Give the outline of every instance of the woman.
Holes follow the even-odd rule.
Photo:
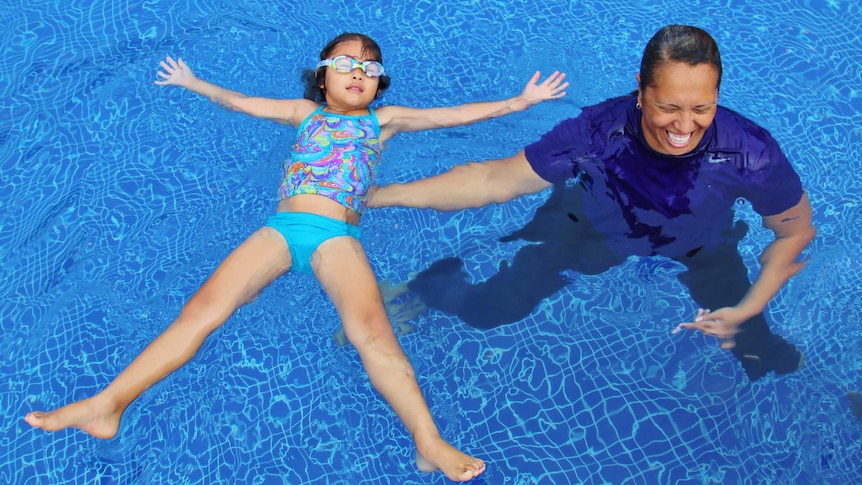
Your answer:
[[[698,330],[715,337],[739,359],[750,379],[755,380],[772,371],[784,374],[799,369],[805,358],[794,346],[771,332],[762,313],[770,299],[804,264],[796,260],[815,236],[810,205],[799,178],[769,133],[749,120],[717,104],[722,70],[718,46],[708,33],[696,27],[673,25],[662,28],[647,44],[641,63],[637,92],[584,108],[577,117],[563,121],[540,139],[510,158],[455,167],[444,174],[406,184],[393,184],[373,191],[369,207],[400,206],[453,210],[506,202],[519,196],[540,191],[573,178],[580,182],[552,200],[572,199],[555,209],[568,223],[549,225],[562,235],[555,239],[553,257],[531,258],[534,278],[502,278],[511,268],[502,269],[499,281],[519,281],[527,300],[512,296],[522,293],[489,280],[470,289],[450,287],[460,271],[458,264],[440,264],[411,284],[429,304],[455,313],[492,314],[481,309],[483,300],[492,305],[516,305],[525,301],[534,306],[543,286],[551,293],[560,287],[559,280],[542,286],[534,283],[573,266],[570,258],[560,256],[560,241],[566,241],[573,253],[595,254],[595,244],[606,245],[608,265],[616,264],[627,255],[661,255],[679,260],[689,269],[679,276],[702,307],[693,320],[678,327]],[[735,245],[742,236],[733,223],[733,206],[739,198],[748,199],[776,238],[761,253],[761,270],[752,285]],[[500,318],[486,327],[523,317],[523,307]],[[589,258],[592,272],[601,259]],[[435,291],[450,285],[449,291]]]

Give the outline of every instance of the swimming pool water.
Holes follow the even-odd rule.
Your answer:
[[[455,163],[507,156],[583,106],[632,90],[644,42],[664,23],[691,23],[707,29],[721,45],[725,68],[721,101],[770,129],[796,167],[811,198],[819,233],[807,266],[770,305],[774,329],[804,349],[808,365],[798,374],[748,383],[732,357],[696,333],[670,335],[670,330],[697,310],[674,275],[681,269],[663,259],[632,260],[600,276],[580,276],[521,323],[482,333],[442,313],[428,312],[413,320],[414,331],[400,337],[443,434],[459,447],[488,461],[488,470],[476,484],[659,483],[859,483],[862,479],[862,423],[849,413],[846,391],[862,388],[861,276],[859,266],[862,187],[862,9],[857,1],[665,1],[616,2],[426,1],[310,2],[280,1],[5,1],[0,7],[0,444],[0,483],[108,483],[365,484],[447,483],[444,477],[416,472],[410,438],[367,381],[355,351],[333,344],[338,318],[313,277],[292,274],[277,281],[214,333],[190,363],[152,388],[128,409],[117,438],[104,442],[75,431],[48,433],[30,429],[21,419],[29,410],[53,408],[98,392],[171,320],[215,266],[274,210],[281,163],[292,135],[291,128],[229,114],[194,94],[152,85],[159,59],[180,55],[205,79],[248,93],[276,97],[300,97],[300,69],[310,66],[327,40],[343,31],[361,31],[379,40],[394,83],[381,102],[425,107],[516,95],[535,70],[567,72],[572,85],[566,98],[472,127],[397,136],[384,154],[382,182],[404,181],[441,172]],[[448,214],[403,209],[371,210],[363,222],[365,246],[380,279],[404,280],[443,256],[462,256],[472,277],[483,280],[518,248],[496,240],[527,222],[547,193],[499,206]],[[752,268],[768,236],[747,204],[737,212],[753,229],[739,248]]]

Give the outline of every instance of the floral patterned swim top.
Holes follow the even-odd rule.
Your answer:
[[[280,199],[284,199],[301,194],[319,194],[330,198],[361,215],[366,206],[368,191],[374,180],[381,151],[379,123],[373,108],[369,108],[369,115],[353,116],[324,112],[322,105],[299,125],[289,158],[283,164],[284,177],[279,190]]]

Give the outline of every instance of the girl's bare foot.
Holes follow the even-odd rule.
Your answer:
[[[416,464],[420,471],[428,473],[439,471],[443,472],[450,480],[462,482],[471,480],[485,471],[485,463],[481,460],[462,453],[440,438],[421,445],[417,444]]]
[[[71,427],[82,430],[95,437],[103,439],[109,439],[114,437],[118,431],[122,410],[113,405],[102,404],[97,396],[91,398],[75,402],[50,412],[35,411],[27,414],[24,419],[29,425],[49,431],[57,431]]]

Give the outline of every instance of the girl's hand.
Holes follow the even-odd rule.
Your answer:
[[[748,318],[741,312],[733,307],[725,307],[712,312],[708,309],[699,309],[693,322],[681,323],[674,329],[672,333],[677,333],[684,328],[692,330],[699,330],[705,334],[719,339],[722,349],[732,349],[735,345],[734,337],[738,331],[738,327]]]
[[[569,83],[564,81],[566,74],[556,71],[541,84],[537,84],[541,75],[538,70],[527,84],[520,96],[528,105],[533,105],[541,102],[545,100],[560,98],[566,95],[565,88],[569,87]]]
[[[160,62],[161,70],[157,71],[157,75],[164,80],[156,80],[154,83],[158,85],[175,85],[187,88],[196,78],[193,72],[184,62],[181,58],[175,60],[169,56],[165,60]]]

